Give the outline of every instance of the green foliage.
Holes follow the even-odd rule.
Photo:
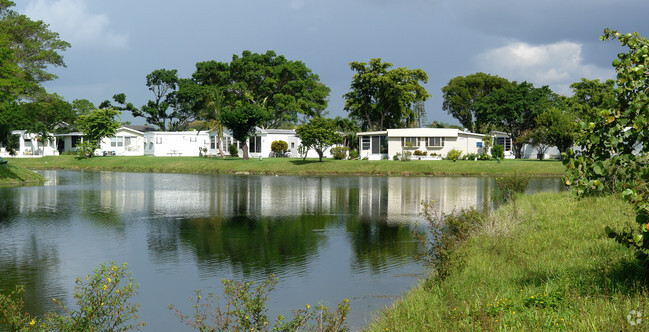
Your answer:
[[[179,319],[186,324],[200,331],[297,331],[301,329],[316,331],[348,331],[345,320],[349,310],[349,302],[346,298],[338,306],[336,311],[330,312],[327,307],[320,305],[313,308],[307,304],[303,309],[293,310],[293,318],[287,322],[281,314],[275,321],[274,325],[270,326],[266,311],[266,304],[269,294],[277,283],[277,278],[272,274],[261,284],[257,286],[255,282],[222,280],[226,303],[225,308],[221,308],[213,293],[203,296],[200,290],[196,290],[196,297],[190,300],[195,303],[193,315],[186,315],[172,305],[168,307],[174,311]]]
[[[337,146],[339,147],[334,147],[331,149],[331,153],[332,153],[334,159],[338,160],[342,160],[347,158],[348,147],[343,147]]]
[[[237,102],[233,107],[227,107],[222,110],[221,115],[221,122],[232,131],[232,135],[237,141],[244,142],[243,151],[243,159],[248,159],[248,138],[256,133],[257,127],[270,116],[269,112],[263,108],[255,104]]]
[[[90,158],[95,155],[94,154],[95,152],[98,148],[97,144],[88,140],[84,141],[77,144],[75,149],[75,153],[78,157],[85,158]]]
[[[568,105],[572,114],[580,121],[586,123],[598,121],[601,117],[601,111],[612,107],[615,103],[615,81],[610,79],[600,83],[598,79],[592,80],[582,78],[580,82],[572,83],[570,86],[573,91],[573,96],[569,98]]]
[[[400,160],[403,161],[409,161],[411,160],[412,152],[410,151],[402,151]]]
[[[423,214],[428,224],[428,236],[422,233],[414,234],[423,246],[424,244],[425,252],[419,257],[422,261],[434,269],[437,278],[443,280],[450,275],[453,269],[459,267],[462,263],[461,258],[456,255],[457,250],[462,243],[467,240],[472,233],[486,220],[487,215],[485,211],[481,211],[474,208],[465,209],[448,214],[444,214],[439,211],[431,201],[430,203],[423,201],[422,204],[423,210]]]
[[[191,111],[184,107],[182,100],[178,98],[178,91],[180,83],[176,69],[169,70],[164,69],[157,69],[146,75],[146,86],[154,94],[154,99],[149,101],[139,109],[135,108],[131,110],[133,116],[145,118],[147,123],[157,126],[160,131],[175,130],[185,130],[189,122],[194,119],[194,115]]]
[[[103,137],[108,137],[113,136],[118,128],[120,127],[119,116],[122,112],[109,108],[92,110],[90,113],[79,116],[76,122],[77,127],[83,132],[88,143],[96,146]],[[86,154],[87,157],[91,157],[93,154]]]
[[[503,159],[504,157],[504,146],[496,144],[491,149],[491,154],[493,158],[498,159]]]
[[[276,140],[271,143],[271,151],[278,157],[283,157],[288,150],[288,143],[282,140]]]
[[[478,110],[478,106],[482,99],[488,96],[495,90],[502,88],[511,84],[507,79],[479,72],[465,77],[458,76],[450,80],[448,84],[442,88],[443,96],[443,109],[456,119],[470,132],[479,132],[484,133],[488,132],[487,128],[490,123]]]
[[[23,304],[22,295],[24,291],[24,286],[18,286],[8,295],[0,294],[0,327],[7,327],[12,331],[27,331],[31,330],[46,331],[125,331],[135,329],[145,325],[144,321],[134,325],[131,321],[137,320],[137,312],[140,304],[131,304],[128,300],[137,293],[137,286],[133,281],[126,265],[118,266],[111,262],[110,266],[103,264],[92,275],[86,276],[85,280],[77,279],[74,296],[77,304],[73,310],[56,299],[52,299],[60,308],[61,312],[50,312],[43,319],[23,312]]]
[[[455,162],[456,161],[461,158],[462,152],[456,149],[451,149],[447,154],[445,159],[450,160]]]
[[[516,195],[523,194],[527,189],[530,180],[530,176],[526,175],[516,174],[500,177],[495,178],[496,190],[492,194],[492,200],[498,204],[503,204],[516,198]]]
[[[563,153],[573,146],[577,134],[578,128],[573,115],[556,107],[552,107],[544,111],[536,118],[537,130],[542,137],[543,142],[548,145],[556,146],[561,153]],[[538,140],[538,138],[532,138]]]
[[[318,153],[319,159],[321,162],[325,150],[329,147],[335,144],[339,144],[343,142],[343,138],[336,131],[336,122],[332,119],[317,117],[313,118],[307,123],[297,128],[296,131],[297,136],[301,139],[303,145],[307,147],[307,149],[312,148]]]
[[[391,63],[382,63],[380,58],[372,58],[369,63],[359,62],[350,63],[351,69],[356,72],[353,77],[349,92],[343,96],[345,100],[345,110],[349,112],[349,117],[359,122],[362,130],[384,130],[390,128],[415,127],[420,116],[413,109],[415,104],[427,100],[430,96],[420,82],[427,83],[428,77],[426,73],[420,69],[411,70],[401,67],[390,70]]]
[[[231,144],[228,146],[228,150],[231,157],[238,157],[238,150],[236,145],[235,144]]]
[[[349,152],[349,158],[350,160],[354,160],[358,158],[359,157],[359,153],[358,150],[352,150],[350,151]]]
[[[552,107],[556,107],[560,104],[560,100],[557,95],[550,90],[548,86],[544,86],[540,88],[535,88],[532,83],[524,82],[518,84],[512,83],[494,91],[486,97],[481,99],[477,106],[479,112],[479,117],[485,121],[502,128],[509,134],[512,141],[512,148],[517,159],[522,158],[522,149],[524,142],[517,139],[520,136],[527,130],[534,129],[536,126],[535,120],[537,116],[547,109]]]
[[[645,73],[649,65],[649,41],[636,33],[623,34],[606,29],[601,39],[606,40],[618,39],[623,47],[628,47],[628,53],[620,53],[612,63],[617,73],[615,101],[611,108],[601,110],[598,118],[588,123],[581,122],[579,138],[577,144],[584,148],[579,155],[568,150],[564,163],[567,169],[565,178],[566,184],[573,187],[573,192],[580,196],[600,194],[604,192],[622,192],[623,197],[635,207],[637,225],[620,230],[613,230],[610,226],[606,230],[607,235],[622,244],[635,250],[636,257],[645,264],[649,265],[649,200],[649,171],[647,167],[646,155],[649,150],[649,121],[646,115],[649,109],[649,82]]]
[[[427,155],[427,151],[416,150],[413,154],[416,156],[425,156]]]

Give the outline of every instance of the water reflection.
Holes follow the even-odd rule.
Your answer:
[[[51,297],[70,299],[75,278],[91,273],[99,264],[111,261],[128,262],[140,285],[141,317],[148,322],[148,330],[186,330],[165,307],[170,303],[183,305],[194,289],[205,288],[219,293],[221,278],[261,280],[272,272],[280,277],[279,289],[273,293],[272,313],[285,313],[302,304],[323,302],[332,304],[345,297],[352,298],[351,327],[359,327],[375,311],[414,284],[421,267],[414,259],[418,246],[412,235],[421,210],[421,201],[433,201],[444,213],[459,208],[485,204],[493,187],[493,180],[488,178],[372,177],[233,176],[225,175],[142,174],[102,172],[42,171],[48,181],[44,187],[0,188],[0,290],[6,291],[21,283],[27,286],[26,304],[29,311],[39,314],[51,309]],[[530,191],[559,190],[559,179],[535,179]]]

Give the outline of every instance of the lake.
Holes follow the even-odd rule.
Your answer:
[[[416,257],[419,247],[412,233],[422,224],[421,201],[432,201],[441,211],[449,213],[454,209],[487,204],[494,185],[493,178],[473,177],[378,177],[206,175],[63,171],[38,171],[48,180],[43,187],[0,188],[0,290],[6,291],[21,283],[27,288],[25,303],[29,312],[41,314],[56,309],[52,297],[72,306],[75,279],[90,274],[103,262],[127,263],[140,287],[135,301],[141,304],[139,315],[147,324],[145,331],[189,331],[167,307],[170,303],[190,314],[192,304],[189,300],[196,288],[220,294],[222,278],[262,282],[269,274],[276,274],[279,281],[268,302],[270,322],[279,314],[290,317],[290,310],[321,303],[333,307],[347,297],[352,307],[347,320],[353,330],[363,327],[378,310],[394,301],[427,273]],[[560,178],[533,178],[528,192],[561,190]]]

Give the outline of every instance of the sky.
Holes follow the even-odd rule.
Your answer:
[[[157,69],[177,69],[180,77],[190,78],[197,62],[212,60],[227,62],[247,49],[258,54],[272,50],[290,60],[303,61],[331,90],[327,112],[330,117],[345,116],[343,95],[348,92],[354,73],[348,65],[354,61],[368,62],[375,57],[399,67],[420,68],[428,74],[430,80],[424,86],[431,96],[425,103],[427,124],[434,120],[456,124],[456,120],[442,110],[442,89],[453,77],[482,72],[520,82],[527,81],[538,87],[548,84],[555,93],[570,96],[569,85],[583,78],[604,80],[616,77],[610,63],[622,49],[617,41],[600,42],[599,37],[606,27],[624,32],[637,32],[649,38],[649,1],[645,0],[362,0],[195,0],[179,1],[155,0],[18,0],[15,10],[35,20],[42,20],[73,46],[63,53],[66,66],[51,69],[60,78],[44,84],[48,91],[57,93],[67,100],[88,99],[96,105],[118,93],[124,93],[137,108],[153,98],[153,93],[146,88],[146,75]],[[121,120],[144,125],[144,119],[124,114]]]

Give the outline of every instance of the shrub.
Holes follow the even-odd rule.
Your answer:
[[[342,147],[338,146],[332,148],[331,151],[332,154],[334,159],[338,160],[342,160],[346,158],[348,149],[347,147]]]
[[[213,293],[203,297],[201,290],[196,290],[196,297],[191,300],[195,303],[193,316],[186,315],[172,305],[168,307],[175,312],[177,317],[184,323],[201,331],[296,331],[300,330],[327,331],[348,331],[345,320],[349,310],[349,301],[346,299],[340,302],[336,311],[330,312],[324,305],[318,305],[313,308],[307,304],[303,309],[293,310],[293,319],[285,322],[283,315],[278,316],[273,327],[269,322],[266,313],[266,304],[269,294],[277,283],[277,278],[272,274],[261,284],[255,287],[255,282],[222,280],[226,302],[225,309],[221,308]]]
[[[130,272],[128,272],[126,264],[118,266],[111,262],[110,266],[102,265],[91,275],[82,280],[78,278],[76,282],[74,296],[76,303],[75,308],[71,309],[55,298],[54,302],[61,308],[59,313],[48,313],[44,319],[26,313],[22,313],[23,305],[22,295],[25,287],[19,286],[8,295],[0,294],[0,327],[8,327],[13,331],[26,331],[30,330],[49,331],[126,331],[145,325],[144,321],[134,325],[130,322],[138,318],[136,314],[139,308],[139,304],[130,304],[129,299],[137,293],[137,285],[133,283]]]
[[[271,150],[277,158],[278,157],[283,157],[288,150],[288,143],[282,140],[276,140],[271,143]]]
[[[448,160],[457,161],[461,156],[461,151],[455,149],[451,149],[447,154],[446,159]]]
[[[349,153],[349,157],[347,157],[351,160],[354,160],[358,158],[359,156],[359,152],[356,150],[350,150]]]
[[[459,211],[454,210],[451,214],[444,214],[437,210],[433,203],[421,202],[424,210],[423,214],[429,226],[429,236],[426,236],[422,233],[415,234],[418,239],[425,247],[425,252],[419,256],[424,263],[433,268],[438,279],[444,280],[451,272],[453,268],[462,265],[461,257],[454,257],[460,245],[469,238],[478,227],[483,224],[487,217],[486,211],[482,211],[475,208],[464,209]]]
[[[402,152],[401,160],[404,161],[409,161],[411,160],[412,152],[410,151],[406,151]]]
[[[526,175],[514,174],[512,175],[496,178],[496,189],[492,196],[492,200],[498,204],[502,204],[506,202],[514,199],[516,194],[521,194],[525,192],[529,184],[530,176]]]
[[[235,144],[231,144],[228,146],[228,150],[231,157],[238,157],[238,150],[236,145]]]
[[[475,153],[471,153],[466,155],[461,159],[466,160],[474,160],[478,158],[479,156],[479,155]]]
[[[504,146],[495,144],[491,150],[492,157],[496,159],[503,159],[504,157]]]
[[[82,158],[91,158],[94,154],[95,150],[99,148],[97,146],[94,142],[88,141],[84,141],[84,142],[77,144],[76,148],[75,150],[77,155]]]
[[[400,159],[400,155],[397,151],[393,157],[393,161],[394,159],[395,161]]]
[[[415,152],[414,150],[414,155],[417,156],[426,156],[427,154],[427,152],[426,151],[416,150]]]

